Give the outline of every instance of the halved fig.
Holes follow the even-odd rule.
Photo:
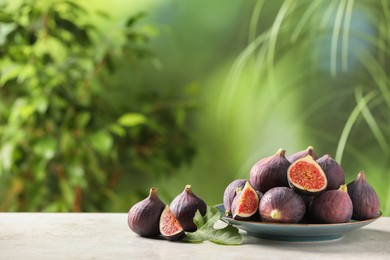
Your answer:
[[[244,187],[247,180],[245,179],[235,179],[237,180],[233,180],[225,189],[223,198],[223,202],[225,210],[225,215],[227,215],[227,216],[231,214],[231,205],[233,201],[237,194],[237,188],[243,189],[242,188]]]
[[[168,205],[166,205],[161,215],[159,225],[160,232],[162,236],[171,241],[175,241],[183,239],[186,236],[183,228],[180,224],[179,222],[173,214]]]
[[[249,218],[255,214],[257,212],[259,204],[259,196],[255,189],[253,188],[249,182],[250,181],[246,181],[244,188],[240,191],[240,188],[238,188],[238,192],[232,203],[231,207],[232,215],[234,219],[245,219]]]
[[[316,195],[324,191],[327,187],[327,179],[325,174],[319,164],[315,161],[311,155],[307,155],[302,158],[295,161],[288,169],[287,176],[290,187],[296,191],[301,194],[308,195]]]

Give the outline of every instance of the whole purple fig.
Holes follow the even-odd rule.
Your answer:
[[[231,214],[231,205],[235,196],[236,196],[236,189],[238,188],[242,188],[245,186],[246,180],[244,179],[237,179],[233,181],[226,187],[226,188],[224,192],[223,201],[226,216]]]
[[[159,224],[161,214],[165,207],[165,204],[158,198],[157,188],[153,187],[149,191],[149,196],[143,200],[133,205],[130,209],[128,213],[128,225],[132,231],[141,236],[146,237],[151,237],[160,235]]]
[[[316,161],[320,166],[324,172],[328,181],[326,190],[335,190],[339,189],[340,185],[344,184],[345,182],[345,176],[343,168],[337,163],[337,161],[327,154],[316,160]]]
[[[196,231],[197,228],[193,221],[193,219],[197,210],[204,216],[207,210],[207,204],[203,200],[193,193],[191,185],[186,185],[184,191],[178,195],[174,198],[170,205],[170,209],[185,231],[192,232]]]
[[[262,193],[266,192],[272,188],[277,187],[287,187],[289,186],[287,178],[287,170],[291,164],[285,157],[285,150],[279,149],[274,155],[264,158],[255,163],[252,167],[250,171],[250,183],[254,189]]]
[[[305,150],[299,151],[293,154],[286,158],[292,163],[295,162],[295,161],[304,157],[308,155],[308,154],[315,160],[319,159],[318,158],[317,154],[315,152],[313,147],[312,146],[308,146]]]
[[[303,217],[305,215],[306,209],[305,203],[300,195],[296,193],[293,189],[285,187],[276,187],[267,191],[262,197],[259,204],[259,212],[261,221],[267,222],[286,223],[298,223]]]
[[[348,193],[352,201],[353,207],[353,213],[352,218],[358,220],[363,220],[372,218],[377,216],[379,212],[380,206],[379,198],[377,194],[370,184],[366,180],[365,174],[362,170],[358,175],[356,180],[352,181],[347,185],[348,189]]]
[[[347,189],[347,185],[343,184],[338,190],[329,190],[324,192],[313,199],[310,205],[310,215],[315,219],[321,223],[343,223],[347,222],[351,219],[352,215],[353,207],[352,202],[348,194]]]

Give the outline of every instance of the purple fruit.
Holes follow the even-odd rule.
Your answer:
[[[377,216],[379,212],[380,206],[379,198],[377,194],[370,184],[366,180],[365,174],[362,170],[358,175],[356,180],[352,181],[347,185],[348,189],[348,193],[352,201],[353,207],[353,213],[352,218],[358,220],[363,220],[372,218]]]
[[[267,222],[286,223],[298,223],[302,219],[305,214],[306,208],[305,203],[299,194],[295,193],[291,188],[283,187],[276,187],[267,191],[263,196],[260,201],[259,208],[259,212],[261,221]]]
[[[175,197],[171,203],[170,209],[179,222],[185,231],[192,232],[196,231],[197,228],[193,221],[193,219],[197,210],[204,216],[207,210],[207,206],[205,202],[195,194],[194,194],[192,190],[191,185],[186,185],[184,191]]]
[[[287,176],[287,170],[290,166],[290,162],[285,158],[285,150],[279,149],[274,155],[264,158],[255,163],[252,167],[250,171],[250,183],[254,189],[264,193],[270,189],[276,187],[288,187]]]
[[[335,190],[339,189],[340,185],[344,184],[345,182],[345,176],[343,168],[330,156],[327,154],[316,160],[316,161],[320,166],[324,172],[328,181],[327,188],[325,189],[330,190]]]
[[[232,216],[235,219],[245,219],[249,218],[255,214],[257,212],[259,204],[259,196],[256,190],[252,187],[248,181],[246,181],[244,188],[237,188],[237,194],[233,201],[231,206]]]
[[[231,205],[235,196],[236,196],[236,190],[237,188],[241,188],[241,189],[245,186],[246,180],[244,179],[239,179],[232,181],[226,188],[224,192],[223,202],[225,210],[225,214],[228,215],[232,214],[231,213]]]
[[[164,208],[164,209],[161,215],[159,223],[159,228],[162,235],[162,236],[171,241],[175,241],[183,239],[186,235],[182,227],[171,211],[168,205]]]
[[[315,160],[319,159],[315,152],[313,147],[312,146],[308,146],[305,150],[299,151],[293,154],[286,158],[292,163],[295,162],[295,161],[304,157],[308,155],[309,155]]]
[[[128,225],[132,231],[136,233],[141,236],[148,237],[157,236],[160,234],[159,227],[159,222],[161,213],[164,209],[165,205],[158,197],[157,188],[153,187],[150,190],[149,196],[145,199],[137,203],[131,207],[128,213]]]
[[[329,190],[324,192],[318,196],[313,199],[310,206],[310,215],[320,223],[343,223],[347,222],[351,219],[352,215],[353,207],[352,202],[348,194],[347,189],[347,185],[343,184],[338,190]]]

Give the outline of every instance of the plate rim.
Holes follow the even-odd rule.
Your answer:
[[[227,216],[224,216],[223,212],[220,208],[224,209],[224,207],[223,203],[219,203],[221,204],[216,204],[215,207],[219,209],[221,213],[221,219],[225,219],[230,222],[235,222],[238,224],[243,223],[247,224],[262,225],[266,225],[273,226],[271,225],[279,226],[304,227],[308,226],[313,227],[327,227],[351,225],[357,225],[366,223],[370,223],[380,218],[383,214],[381,210],[379,210],[378,214],[376,217],[364,220],[356,220],[352,219],[348,222],[340,223],[283,223],[265,222],[249,220],[237,220]]]

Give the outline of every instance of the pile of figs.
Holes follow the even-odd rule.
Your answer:
[[[235,179],[225,188],[223,202],[226,216],[230,216],[234,219],[278,223],[343,223],[348,222],[352,219],[357,220],[365,220],[378,216],[380,205],[378,195],[368,182],[363,171],[358,173],[356,180],[346,184],[344,171],[340,164],[328,154],[318,157],[311,145],[306,149],[285,157],[285,150],[279,149],[275,154],[257,161],[251,168],[248,179]]]
[[[204,216],[207,210],[207,204],[192,191],[192,187],[190,185],[186,185],[183,192],[176,196],[172,201],[170,205],[166,205],[158,196],[157,188],[153,187],[150,189],[149,196],[143,200],[133,205],[128,212],[128,225],[131,230],[142,237],[156,237],[161,235],[168,240],[172,241],[181,240],[186,236],[186,232],[194,232],[197,228],[193,221],[194,216],[197,210]]]

